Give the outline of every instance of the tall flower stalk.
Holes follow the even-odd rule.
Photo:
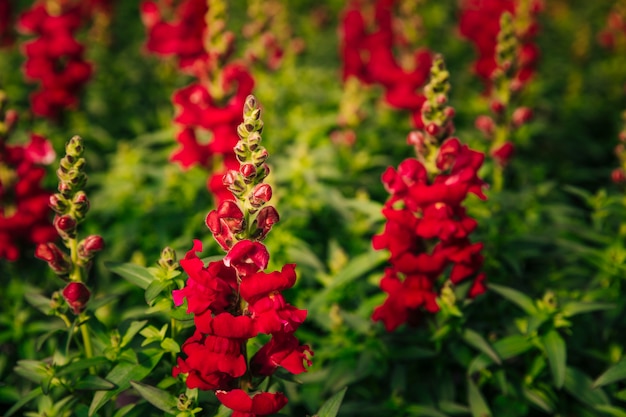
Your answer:
[[[483,163],[484,155],[462,144],[457,137],[452,137],[454,110],[448,105],[449,75],[441,56],[435,56],[431,71],[430,83],[424,88],[426,100],[421,110],[421,117],[425,125],[424,130],[410,132],[407,142],[415,147],[417,157],[404,160],[396,169],[389,167],[382,176],[383,185],[391,195],[383,207],[383,214],[387,221],[383,232],[373,238],[373,247],[379,250],[386,249],[390,252],[389,265],[380,284],[381,289],[389,295],[384,303],[375,309],[372,318],[376,321],[382,321],[389,332],[403,324],[416,325],[425,313],[435,314],[446,304],[455,303],[447,294],[447,289],[468,282],[467,296],[473,298],[485,291],[485,274],[481,271],[483,260],[481,243],[472,243],[469,236],[477,226],[477,222],[469,216],[462,204],[470,192],[485,200],[482,190],[485,184],[476,174]]]
[[[89,209],[89,201],[84,190],[87,179],[84,169],[85,165],[83,139],[77,136],[73,136],[66,145],[66,155],[61,159],[57,174],[59,180],[58,193],[52,195],[49,200],[50,207],[56,212],[53,223],[58,234],[62,238],[65,250],[61,249],[53,242],[42,243],[36,248],[35,256],[47,262],[54,273],[67,283],[62,292],[62,296],[70,310],[79,319],[86,357],[93,356],[89,334],[85,323],[88,318],[84,312],[91,297],[91,293],[86,284],[88,273],[95,253],[103,249],[104,245],[103,239],[98,235],[91,235],[79,240],[78,229],[79,224],[84,221],[86,214]],[[64,320],[69,327],[70,321],[60,305],[54,312]]]
[[[234,149],[240,169],[228,171],[222,181],[232,195],[232,199],[222,201],[217,208],[208,213],[206,223],[219,245],[227,252],[222,260],[204,264],[196,254],[203,249],[199,240],[179,263],[189,277],[183,289],[173,291],[175,305],[182,305],[186,299],[188,313],[194,313],[195,333],[182,345],[182,352],[173,371],[174,376],[183,375],[188,387],[215,391],[220,402],[234,411],[233,416],[258,416],[276,413],[288,402],[283,393],[260,392],[260,382],[281,367],[294,374],[306,372],[305,364],[310,365],[311,347],[300,344],[294,333],[306,318],[307,312],[287,303],[281,292],[293,286],[296,279],[295,264],[286,264],[280,271],[264,272],[269,260],[269,253],[262,241],[279,218],[276,209],[268,203],[272,195],[271,186],[263,181],[270,172],[266,162],[269,153],[261,144],[262,121],[260,108],[255,98],[249,95],[244,103],[243,122],[236,128],[239,140]],[[258,334],[270,335],[271,339],[250,358],[248,351]]]

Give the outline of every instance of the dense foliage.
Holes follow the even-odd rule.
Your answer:
[[[0,414],[7,416],[307,416],[626,416],[626,304],[622,281],[626,267],[626,1],[579,2],[571,0],[245,0],[0,0]]]

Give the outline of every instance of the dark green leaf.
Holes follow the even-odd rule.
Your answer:
[[[345,394],[347,390],[347,387],[345,387],[330,398],[323,404],[316,415],[319,417],[334,417],[337,415]]]
[[[77,371],[83,370],[88,368],[106,364],[110,361],[106,358],[101,356],[85,359],[81,359],[73,362],[59,369],[56,373],[57,376],[60,376]]]
[[[22,407],[31,401],[43,395],[42,387],[37,387],[23,397],[10,408],[3,417],[9,417],[11,416]]]
[[[621,361],[617,363],[610,367],[595,380],[593,384],[594,387],[599,387],[621,380],[626,378],[626,359],[622,359]]]
[[[46,297],[39,293],[32,291],[23,294],[28,303],[43,313],[43,314],[48,315],[52,312],[51,302],[50,298]]]
[[[593,381],[584,373],[572,367],[567,367],[565,375],[564,387],[573,397],[586,404],[592,407],[599,405],[609,405],[609,401],[604,391],[599,388],[593,388]]]
[[[471,346],[477,349],[485,354],[491,358],[496,364],[501,364],[501,359],[492,347],[481,335],[474,331],[470,329],[466,329],[462,336],[463,340]]]
[[[134,381],[130,381],[130,383],[144,399],[157,408],[167,413],[174,414],[177,409],[177,398],[168,392],[164,390],[149,385]]]
[[[435,417],[447,417],[449,416],[436,409],[428,406],[410,405],[406,410],[410,415],[414,416]]]
[[[521,335],[512,335],[494,342],[492,346],[500,358],[503,360],[509,359],[517,356],[532,348],[533,346],[527,339],[527,338]],[[493,364],[492,359],[483,353],[473,359],[468,368],[468,375],[471,375]]]
[[[491,417],[492,414],[489,408],[480,391],[473,381],[468,378],[468,401],[471,413],[473,417]]]
[[[139,381],[147,376],[157,364],[164,353],[163,349],[151,349],[137,353],[138,363],[126,362],[121,362],[117,365],[107,374],[106,379],[111,383],[115,384],[116,388],[108,391],[97,391],[94,395],[89,411],[89,415],[92,416],[107,402],[116,395],[130,387],[130,380]]]
[[[548,413],[553,413],[555,407],[553,401],[543,391],[533,388],[527,387],[523,387],[523,391],[524,397],[530,401],[533,404],[542,410]]]
[[[124,335],[119,346],[124,347],[130,343],[134,337],[148,322],[146,319],[142,321],[133,321]]]
[[[135,264],[129,263],[105,262],[105,265],[108,269],[134,284],[145,290],[155,278],[149,271],[147,268]]]
[[[514,289],[504,286],[493,284],[488,285],[489,288],[510,301],[514,303],[524,310],[527,314],[532,315],[537,314],[537,309],[531,298],[520,292]]]
[[[88,375],[79,379],[74,388],[78,390],[111,390],[115,388],[115,385],[108,381],[102,378],[95,375]]]
[[[560,389],[563,386],[565,378],[566,363],[567,355],[565,342],[561,337],[556,330],[552,330],[542,337],[542,342],[546,351],[547,356],[554,382],[556,388]]]

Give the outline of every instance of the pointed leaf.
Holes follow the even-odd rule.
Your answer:
[[[580,401],[592,407],[599,405],[609,405],[609,401],[604,391],[599,388],[593,388],[593,381],[584,372],[572,367],[567,367],[565,375],[564,387],[571,395]]]
[[[532,299],[521,292],[511,288],[494,284],[489,284],[488,287],[489,289],[494,291],[505,298],[514,303],[524,310],[527,314],[532,315],[537,314],[537,309],[534,304]]]
[[[153,280],[147,288],[145,292],[145,300],[147,304],[151,305],[154,300],[167,288],[170,287],[171,283],[170,281],[163,281]]]
[[[626,378],[626,359],[622,359],[621,361],[617,363],[610,367],[595,380],[593,384],[594,387],[600,387]]]
[[[598,405],[594,407],[597,409],[597,410],[614,417],[626,417],[626,410],[623,409],[615,406],[605,405]]]
[[[561,310],[564,317],[570,317],[579,314],[591,312],[601,310],[605,310],[612,309],[616,307],[614,304],[605,303],[581,302],[571,302],[564,305]]]
[[[115,385],[108,381],[102,378],[95,375],[88,375],[79,379],[74,388],[78,390],[111,390],[115,388]]]
[[[566,366],[566,361],[567,357],[566,346],[564,341],[556,330],[552,330],[541,339],[544,346],[556,388],[560,389],[564,385]]]
[[[316,415],[319,417],[334,417],[337,415],[345,394],[347,390],[347,386],[340,391],[335,394],[324,403],[321,407]]]
[[[548,413],[553,413],[555,408],[553,401],[542,391],[533,388],[527,387],[523,387],[523,393],[526,398],[532,403],[539,408]]]
[[[463,340],[471,346],[477,349],[482,352],[488,356],[497,364],[501,364],[501,359],[492,347],[481,335],[474,331],[470,329],[466,329],[462,336]]]
[[[136,285],[145,290],[155,278],[149,271],[147,268],[135,264],[129,263],[105,262],[105,266],[111,271],[119,275],[128,281]]]
[[[100,356],[86,359],[81,359],[73,362],[67,365],[60,369],[56,372],[56,376],[61,376],[70,373],[105,364],[109,363],[109,360],[104,357]]]
[[[36,398],[37,398],[44,394],[41,387],[37,387],[23,397],[10,408],[3,417],[10,417],[21,408],[28,403]]]
[[[436,417],[447,417],[449,416],[436,409],[432,407],[427,406],[415,405],[410,405],[406,410],[408,414],[413,416]]]
[[[177,409],[177,398],[168,392],[164,390],[149,385],[134,381],[130,381],[130,383],[138,392],[143,398],[155,407],[167,413],[174,414]]]
[[[97,391],[94,395],[89,411],[89,416],[93,416],[100,408],[116,395],[130,387],[130,380],[138,381],[146,377],[157,364],[164,353],[162,349],[149,349],[142,352],[137,352],[138,363],[126,362],[121,362],[112,369],[106,376],[106,380],[116,385],[115,389],[107,391]]]
[[[142,321],[133,321],[124,335],[119,346],[124,347],[130,343],[134,337],[148,322],[146,319]]]
[[[471,413],[473,417],[491,417],[492,414],[489,408],[480,391],[473,381],[473,380],[468,378],[468,401]]]
[[[509,359],[517,356],[531,349],[533,346],[527,339],[527,338],[521,335],[512,335],[499,340],[493,343],[493,347],[499,357],[503,360]],[[471,375],[493,364],[492,359],[483,353],[473,359],[468,368],[468,375]]]

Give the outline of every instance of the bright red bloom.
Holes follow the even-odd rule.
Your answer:
[[[26,145],[9,145],[0,140],[0,258],[5,258],[12,261],[19,258],[22,244],[26,244],[51,242],[59,237],[51,223],[50,218],[51,211],[48,204],[51,193],[43,189],[41,183],[45,174],[44,168],[37,165],[47,163],[54,159],[54,153],[48,141],[37,135],[31,135],[31,141]]]
[[[35,35],[35,39],[24,44],[23,51],[27,58],[23,67],[24,74],[28,79],[40,82],[40,89],[31,95],[31,107],[35,114],[46,117],[57,117],[62,109],[75,107],[78,102],[77,95],[92,74],[92,65],[84,60],[84,47],[74,39],[74,34],[81,24],[81,10],[80,5],[64,5],[60,14],[56,15],[49,14],[45,5],[36,3],[33,7],[20,15],[18,22],[18,27],[23,33]]]
[[[244,391],[240,389],[235,389],[230,391],[216,391],[216,395],[219,401],[225,406],[233,410],[232,417],[250,417],[263,416],[277,413],[281,409],[286,405],[288,401],[284,394],[278,393],[261,392],[251,397]]]
[[[231,200],[224,200],[219,205],[217,209],[209,212],[206,219],[206,225],[211,231],[216,240],[224,250],[228,251],[235,242],[235,234],[240,233],[244,227],[244,214],[236,203]]]
[[[198,240],[194,240],[194,246],[179,263],[189,277],[184,288],[180,290],[173,291],[173,298],[176,305],[181,305],[186,297],[188,304],[187,312],[199,315],[212,312],[217,313],[225,311],[234,301],[234,293],[237,287],[237,278],[235,269],[226,266],[223,261],[211,262],[205,267],[204,263],[197,257],[196,252],[202,251],[202,243]]]
[[[227,267],[231,267],[235,269],[240,277],[246,277],[266,268],[269,261],[269,254],[265,246],[259,242],[247,240],[243,240],[236,243],[230,250],[224,258],[223,262]]]
[[[245,358],[242,354],[242,344],[245,340],[203,334],[197,329],[193,336],[188,339],[182,346],[182,350],[187,359],[177,358],[177,365],[173,369],[173,376],[183,373],[188,374],[186,383],[189,388],[198,388],[204,390],[227,389],[231,388],[236,379],[244,374],[247,368]]]
[[[284,368],[294,374],[306,373],[305,362],[309,367],[312,363],[310,359],[313,353],[309,346],[300,344],[297,338],[291,333],[278,333],[272,336],[271,340],[260,349],[253,357],[250,362],[251,371],[255,374],[266,376],[272,375],[279,366]]]

